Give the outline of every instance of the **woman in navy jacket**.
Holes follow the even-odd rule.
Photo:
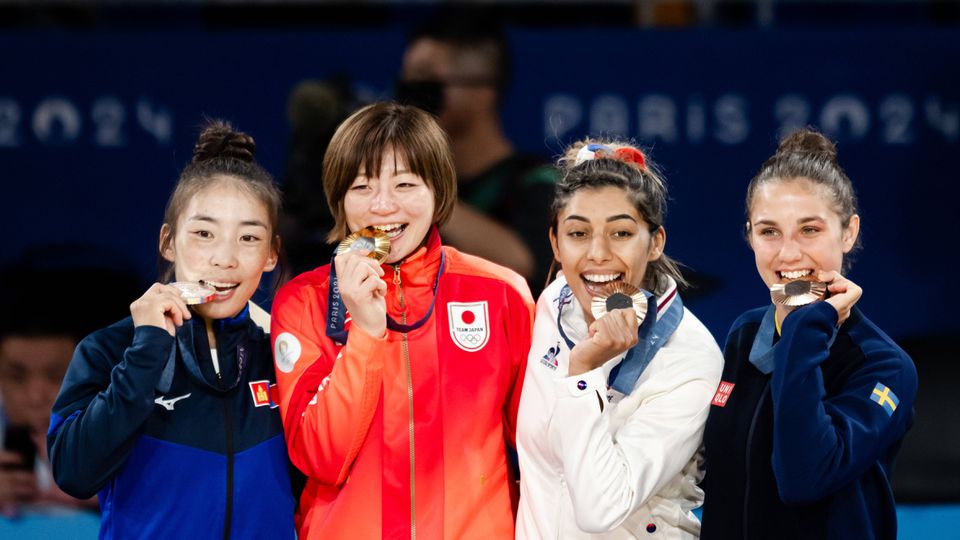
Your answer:
[[[83,499],[97,493],[102,511],[100,538],[255,538],[292,539],[294,503],[289,467],[277,405],[270,395],[275,382],[269,337],[251,317],[249,301],[265,273],[276,267],[279,248],[277,226],[280,195],[269,174],[252,160],[256,144],[250,136],[232,130],[227,124],[215,122],[201,132],[192,163],[185,168],[169,201],[160,233],[159,252],[169,266],[162,279],[130,305],[131,317],[89,335],[78,346],[53,409],[48,444],[54,478],[63,491]],[[175,278],[177,282],[205,285],[205,302],[188,307],[178,288],[166,283]]]
[[[837,163],[835,146],[817,132],[802,130],[782,140],[776,154],[765,162],[750,184],[747,195],[747,235],[760,276],[768,287],[801,278],[827,282],[827,299],[797,308],[776,304],[746,312],[734,324],[725,343],[725,367],[705,429],[706,474],[702,537],[747,539],[832,538],[896,538],[896,515],[891,483],[893,464],[902,440],[911,423],[917,384],[916,369],[908,356],[855,306],[863,290],[841,274],[849,265],[849,253],[857,246],[860,221],[851,182]]]

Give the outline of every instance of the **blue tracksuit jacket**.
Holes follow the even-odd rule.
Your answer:
[[[102,511],[100,539],[125,538],[294,538],[294,500],[291,490],[287,456],[278,409],[269,396],[275,380],[268,336],[250,320],[246,309],[237,318],[215,322],[220,377],[215,373],[203,321],[196,315],[177,330],[176,339],[160,328],[147,326],[135,328],[130,317],[88,336],[78,346],[53,409],[48,445],[55,481],[66,492],[82,499],[97,493]]]
[[[772,321],[771,307],[747,312],[735,322],[725,345],[725,368],[705,429],[705,497],[702,539],[896,539],[896,516],[891,481],[895,456],[912,421],[917,375],[910,357],[856,308],[838,330],[836,311],[824,301],[796,310],[785,319],[779,341],[769,350],[775,336],[762,330],[764,317]],[[764,362],[753,345],[765,335],[773,339],[766,346],[770,353]],[[751,350],[755,351],[755,363],[749,361]]]

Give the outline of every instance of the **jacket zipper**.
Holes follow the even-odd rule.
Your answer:
[[[410,482],[410,502],[411,522],[410,535],[411,540],[415,540],[416,534],[415,509],[416,509],[415,498],[415,434],[412,374],[408,345],[408,336],[405,331],[402,335],[402,346],[407,382],[408,411],[409,421],[408,425],[409,433]],[[397,287],[402,324],[406,325],[406,313],[400,271],[400,262],[394,265],[393,283]]]
[[[745,454],[745,487],[743,513],[742,514],[743,528],[742,535],[745,540],[748,538],[748,510],[750,498],[750,476],[751,452],[752,442],[757,422],[766,397],[770,389],[770,381],[767,381],[754,412],[748,433]]]
[[[234,466],[232,422],[232,417],[229,405],[225,396],[221,394],[220,399],[223,408],[225,417],[227,461],[226,466],[226,504],[225,509],[224,540],[229,540],[231,531],[233,493],[233,470]],[[223,389],[221,373],[217,372],[218,386]]]

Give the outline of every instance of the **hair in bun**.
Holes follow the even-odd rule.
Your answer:
[[[796,131],[785,137],[780,141],[778,146],[777,155],[790,154],[804,154],[812,157],[820,157],[836,163],[837,153],[834,143],[819,133],[808,128]]]
[[[830,205],[840,218],[841,225],[845,228],[849,225],[850,220],[858,211],[857,199],[852,183],[837,161],[837,149],[833,142],[817,131],[811,128],[803,128],[784,137],[779,143],[777,152],[765,161],[749,184],[746,197],[746,211],[748,225],[753,200],[759,187],[769,182],[781,182],[804,179],[818,185]],[[844,272],[851,258],[844,257]],[[859,236],[851,253],[860,246]]]
[[[203,128],[194,147],[192,164],[210,160],[232,158],[248,163],[253,163],[256,146],[254,139],[246,133],[234,131],[230,123],[220,120],[210,120]]]
[[[166,206],[160,250],[163,251],[176,235],[179,217],[194,196],[213,184],[224,181],[236,182],[237,186],[264,204],[270,220],[270,232],[274,249],[279,250],[278,224],[281,205],[281,195],[270,174],[253,160],[257,145],[250,135],[237,131],[227,122],[215,119],[205,121],[195,145],[191,162],[184,168]],[[161,258],[159,272],[161,281],[169,281],[173,275],[173,267]]]

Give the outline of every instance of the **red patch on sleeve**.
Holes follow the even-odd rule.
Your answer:
[[[720,407],[725,407],[726,404],[734,388],[735,383],[725,382],[727,381],[721,381],[716,392],[711,404]]]

